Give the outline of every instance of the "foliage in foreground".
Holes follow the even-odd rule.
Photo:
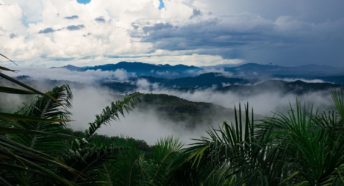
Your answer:
[[[0,113],[0,185],[46,185],[50,184],[59,185],[344,185],[344,93],[338,90],[333,93],[334,110],[322,113],[316,112],[311,108],[304,106],[298,102],[288,112],[279,114],[259,121],[255,121],[253,112],[248,107],[235,109],[235,121],[231,123],[224,122],[220,128],[209,131],[207,136],[196,140],[193,144],[185,147],[177,140],[171,137],[163,139],[153,146],[148,146],[145,142],[127,138],[101,136],[96,134],[97,130],[111,120],[115,120],[131,109],[140,97],[138,93],[131,94],[107,107],[89,124],[89,128],[83,132],[73,132],[66,127],[69,121],[70,114],[68,110],[72,96],[70,89],[67,85],[59,86],[46,93],[42,93],[18,81],[7,76],[1,72],[11,70],[0,66],[0,76],[24,89],[8,87],[0,87],[0,94],[40,94],[29,103],[14,113]]]

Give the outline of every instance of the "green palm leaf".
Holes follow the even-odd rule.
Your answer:
[[[89,123],[89,128],[85,131],[86,135],[86,138],[90,138],[101,126],[106,124],[110,122],[110,120],[114,120],[119,119],[120,116],[124,116],[124,113],[127,112],[133,108],[134,104],[138,101],[139,97],[142,94],[138,93],[134,93],[124,97],[123,100],[121,100],[111,103],[111,105],[104,108],[101,114],[97,115],[95,121],[91,123]]]
[[[65,123],[69,120],[70,112],[67,110],[70,105],[70,100],[72,96],[69,86],[63,85],[59,87],[55,87],[52,91],[46,93],[49,97],[46,96],[37,97],[32,103],[20,109],[18,113],[19,115],[30,118],[37,118],[41,120],[22,120],[11,123],[17,129],[32,131],[39,131],[43,133],[34,133],[18,134],[14,136],[11,136],[11,138],[17,141],[30,147],[41,151],[50,154],[58,155],[64,151],[60,151],[66,147],[66,141],[72,137],[61,139],[59,135],[54,135],[64,133],[64,127]],[[52,101],[50,97],[53,97],[57,101]]]

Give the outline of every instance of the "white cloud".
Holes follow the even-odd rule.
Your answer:
[[[193,53],[189,54],[183,54],[183,52],[175,51],[177,52],[164,52],[162,53],[158,52],[151,54],[147,56],[136,57],[135,60],[137,61],[150,63],[157,64],[173,64],[171,65],[183,64],[199,66],[224,65],[222,64],[240,64],[244,62],[244,60],[240,59],[225,59],[219,55],[209,55]],[[116,60],[119,61],[131,61],[134,59],[126,58],[120,58]]]
[[[84,130],[88,128],[88,123],[93,121],[96,114],[100,113],[103,108],[113,101],[119,100],[120,96],[115,92],[109,89],[102,87],[98,87],[94,81],[104,78],[114,77],[123,78],[131,75],[122,70],[111,72],[92,71],[80,72],[73,72],[62,69],[23,69],[13,75],[28,75],[37,80],[49,79],[52,80],[66,80],[85,83],[83,86],[71,84],[72,91],[74,95],[72,102],[72,121],[70,127],[77,130]],[[264,115],[269,115],[273,112],[282,111],[288,107],[290,103],[294,103],[296,99],[296,95],[283,93],[277,87],[262,91],[258,93],[246,94],[228,91],[226,92],[215,91],[211,89],[186,92],[168,89],[164,89],[155,84],[151,84],[145,79],[140,79],[135,83],[138,87],[137,91],[145,93],[170,94],[192,101],[199,102],[210,102],[228,108],[232,108],[240,103],[244,103],[249,102],[254,109],[254,113]],[[150,144],[154,144],[158,139],[170,135],[180,137],[182,141],[188,143],[191,138],[198,138],[206,131],[206,127],[215,126],[220,123],[205,123],[199,127],[189,130],[184,127],[183,123],[176,123],[166,119],[159,115],[153,108],[142,111],[134,110],[118,121],[112,121],[110,125],[102,127],[98,132],[105,135],[114,136],[123,135],[145,140]],[[319,92],[308,93],[300,96],[305,103],[313,103],[315,108],[325,109],[331,106],[331,98],[327,91]],[[17,96],[5,96],[0,98],[1,105],[5,103],[11,106],[10,110],[14,110],[25,101]],[[54,85],[38,82],[35,87],[46,90]],[[229,120],[234,116],[228,116],[227,120]]]
[[[126,70],[122,69],[116,69],[113,73],[115,78],[119,80],[123,81],[128,79],[128,74]]]
[[[147,0],[140,3],[136,1],[127,1],[127,3],[119,3],[119,1],[104,2],[98,1],[93,1],[88,5],[81,5],[76,3],[76,1],[65,1],[43,0],[41,9],[35,11],[41,13],[41,19],[37,18],[38,14],[31,11],[27,12],[23,15],[22,11],[26,12],[27,3],[17,2],[16,3],[10,2],[8,6],[0,6],[0,22],[6,30],[1,27],[2,32],[1,37],[2,44],[1,51],[16,60],[30,60],[42,57],[73,57],[78,58],[88,56],[123,55],[127,54],[144,53],[150,50],[149,44],[133,40],[130,36],[128,31],[131,27],[131,23],[137,19],[141,19],[148,15],[144,14],[142,10],[150,10],[147,12],[153,12],[154,6],[150,7],[151,1]],[[70,31],[65,28],[71,25],[83,25],[83,29],[75,31]],[[93,19],[102,16],[109,20],[106,24],[99,24]],[[39,31],[47,28],[53,28],[55,32],[40,35]],[[79,19],[69,20],[63,18],[72,15],[78,15]],[[12,32],[17,33],[17,38],[12,39],[8,36]],[[36,17],[35,22],[30,22],[24,25],[24,21],[34,20],[30,17]],[[26,29],[22,32],[17,32],[24,29]]]
[[[151,44],[131,37],[130,33],[133,28],[134,23],[139,25],[154,24],[158,22],[169,22],[177,24],[185,24],[194,10],[183,1],[165,1],[165,8],[161,10],[158,9],[158,1],[154,0],[129,0],[124,3],[120,0],[112,1],[98,0],[82,6],[75,1],[40,0],[33,6],[25,1],[19,0],[16,1],[5,1],[6,6],[0,6],[0,22],[3,27],[0,26],[0,37],[2,44],[0,47],[0,51],[15,60],[20,61],[30,61],[21,63],[23,65],[42,65],[45,59],[50,62],[52,58],[75,58],[71,63],[77,64],[84,57],[99,57],[103,60],[105,56],[128,56],[143,55],[155,50]],[[151,61],[169,59],[168,62],[186,63],[190,61],[195,64],[195,55],[183,56],[172,56],[169,54],[165,57],[160,57]],[[83,29],[72,31],[65,28],[72,25],[82,25]],[[102,16],[105,20],[104,24],[99,24],[95,19]],[[77,15],[78,19],[66,19],[64,18],[73,15]],[[51,30],[49,33],[38,33],[47,28]],[[9,38],[13,31],[16,37]],[[146,61],[152,59],[149,56]],[[95,60],[99,65],[99,61]]]
[[[280,80],[289,82],[302,81],[308,83],[330,83],[325,81],[324,80],[318,79],[312,79],[296,78],[272,78],[275,80]]]
[[[136,83],[137,86],[139,90],[145,91],[149,91],[150,87],[151,84],[145,79],[138,79]]]
[[[82,83],[91,84],[99,80],[106,79],[110,79],[120,81],[127,81],[129,77],[132,77],[136,75],[134,74],[130,74],[126,71],[122,69],[118,69],[115,71],[102,71],[98,70],[78,71],[70,71],[66,69],[58,68],[53,68],[49,69],[43,68],[23,68],[14,73],[11,73],[12,76],[29,76],[35,80],[39,81],[44,80],[51,80],[66,81]]]
[[[306,54],[310,51],[315,51],[316,56],[312,55],[303,55],[305,63],[318,60],[320,62],[333,56],[329,61],[341,61],[344,57],[338,52],[342,45],[343,36],[340,31],[344,29],[344,16],[340,8],[344,4],[341,0],[325,1],[298,0],[285,1],[263,0],[257,3],[247,0],[238,1],[232,0],[164,0],[165,8],[159,10],[159,0],[111,0],[94,0],[85,5],[78,4],[76,0],[38,0],[34,3],[23,0],[2,0],[0,7],[0,52],[18,61],[27,61],[23,65],[37,65],[58,66],[52,58],[72,58],[68,63],[77,64],[89,63],[100,64],[107,60],[113,62],[108,56],[128,56],[154,63],[181,63],[193,65],[208,65],[232,63],[236,63],[236,59],[251,61],[274,62],[281,62],[290,61],[290,58],[299,59],[298,52],[293,52],[296,56],[290,55],[290,48],[285,48],[290,42],[298,47],[296,50]],[[166,24],[171,25],[171,30],[167,29],[164,36],[149,40],[144,39],[159,34],[153,31],[147,32],[144,28],[157,24]],[[65,28],[75,25],[82,25],[81,29],[72,31]],[[38,33],[46,28],[51,29],[50,33]],[[79,16],[75,19],[64,19],[73,15]],[[100,17],[104,19],[101,23],[94,20]],[[160,50],[165,50],[164,54],[158,55]],[[193,16],[194,12],[199,12],[197,17]],[[245,43],[249,47],[242,47]]]
[[[5,34],[7,34],[13,32],[21,32],[24,28],[21,21],[23,15],[22,10],[18,4],[4,4],[0,6],[0,15],[1,13],[0,20],[0,33]]]
[[[104,126],[97,132],[100,134],[114,136],[127,136],[145,140],[150,144],[154,144],[157,140],[167,136],[173,136],[178,137],[187,144],[191,141],[190,139],[203,136],[207,129],[213,126],[217,127],[221,123],[205,123],[199,124],[197,128],[189,129],[185,128],[183,124],[174,122],[160,116],[154,107],[148,107],[152,109],[142,110],[135,110],[128,113],[125,117],[121,117],[119,121],[112,121],[110,125]],[[151,85],[148,81],[141,79],[138,83],[140,92],[146,93],[167,94],[174,95],[187,100],[198,102],[204,102],[213,103],[228,108],[232,109],[240,103],[244,104],[248,102],[253,109],[255,114],[270,116],[275,113],[284,111],[289,108],[290,104],[294,104],[296,100],[297,96],[293,94],[285,94],[276,89],[262,92],[257,94],[247,95],[231,92],[217,92],[210,89],[206,90],[190,92],[186,92],[164,89],[158,87],[148,90]],[[119,96],[108,90],[91,86],[80,89],[73,89],[74,95],[72,111],[73,115],[71,127],[78,130],[84,130],[88,128],[88,123],[94,120],[95,114],[99,113],[101,109],[108,105],[112,101],[118,100]],[[314,92],[299,96],[300,100],[306,104],[313,104],[314,108],[324,109],[331,108],[331,99],[328,92]],[[230,121],[234,118],[230,115],[224,119]]]

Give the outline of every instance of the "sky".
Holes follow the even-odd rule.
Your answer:
[[[178,64],[208,66],[223,64],[257,63],[282,65],[289,66],[311,64],[339,66],[344,66],[344,19],[344,0],[262,0],[258,1],[248,0],[98,0],[0,0],[0,52],[14,60],[21,66],[61,66],[69,64],[80,66],[113,63],[121,61],[137,61],[158,64]],[[0,62],[6,62],[3,58]]]

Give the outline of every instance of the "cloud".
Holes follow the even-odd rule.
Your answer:
[[[117,79],[121,81],[123,81],[128,80],[129,76],[126,70],[122,69],[117,69],[113,72],[113,76]]]
[[[67,29],[65,30],[74,31],[80,30],[86,27],[83,25],[68,25],[67,27],[63,28],[56,29],[49,27],[43,29],[38,32],[40,34],[45,34],[52,33],[57,31],[61,31]]]
[[[43,29],[38,32],[38,33],[43,34],[45,34],[55,32],[55,30],[53,28],[49,27],[44,29]]]
[[[138,91],[145,93],[167,94],[172,95],[188,100],[196,102],[204,102],[213,103],[222,106],[226,108],[233,108],[240,103],[243,104],[249,103],[252,108],[253,108],[255,113],[261,115],[270,116],[275,113],[284,111],[289,108],[290,104],[294,104],[297,98],[305,104],[314,106],[314,108],[320,108],[324,110],[331,107],[331,97],[328,91],[323,91],[308,93],[301,95],[297,95],[289,93],[282,92],[278,87],[272,87],[268,90],[262,90],[255,93],[248,94],[244,94],[241,92],[225,91],[227,92],[216,91],[211,88],[205,90],[187,91],[179,91],[170,89],[162,88],[156,85],[152,87],[149,83],[146,83],[144,88],[138,86]],[[151,87],[149,89],[145,87]]]
[[[3,0],[4,5],[0,7],[0,39],[2,43],[0,50],[4,53],[17,61],[24,61],[28,65],[48,65],[53,66],[53,58],[73,58],[72,64],[80,64],[85,57],[95,59],[94,63],[100,64],[110,56],[136,56],[150,55],[151,61],[158,61],[158,58],[169,58],[172,62],[177,60],[181,63],[188,64],[191,55],[204,56],[211,58],[221,58],[225,61],[235,59],[253,62],[295,65],[314,63],[321,64],[325,62],[332,65],[341,65],[344,58],[343,46],[344,12],[339,8],[344,6],[343,1],[339,0],[328,1],[312,0],[299,1],[295,0],[285,1],[263,0],[258,3],[247,0],[240,1],[232,0],[166,0],[162,1],[154,0],[128,0],[124,2],[119,0],[110,1],[102,0],[92,1],[84,5],[74,1],[39,0],[33,4],[23,0]],[[164,56],[155,56],[157,51],[165,51]],[[189,56],[184,59],[177,56]],[[10,37],[12,33],[17,37]]]
[[[80,30],[84,28],[85,28],[85,26],[81,24],[82,25],[69,25],[65,28],[68,30],[73,31]]]
[[[324,80],[318,79],[311,79],[295,78],[272,78],[275,80],[280,80],[289,82],[302,81],[308,83],[330,83],[325,81]]]
[[[77,19],[80,17],[77,15],[73,15],[71,16],[67,16],[63,18],[71,20]]]
[[[194,7],[192,15],[190,18],[190,19],[198,17],[202,15],[202,13],[199,9],[195,9]]]
[[[144,8],[156,9],[151,1],[143,1],[138,4],[134,1],[122,4],[124,6],[118,6],[119,1],[115,2],[91,2],[86,6],[78,4],[76,1],[54,1],[48,0],[39,2],[40,6],[35,11],[25,11],[30,8],[28,4],[23,1],[8,1],[9,6],[5,7],[1,6],[0,19],[1,27],[6,27],[9,29],[0,29],[0,37],[2,44],[0,50],[4,53],[17,61],[25,60],[30,64],[37,64],[45,59],[54,58],[63,58],[67,57],[82,58],[86,56],[101,57],[112,54],[121,55],[143,53],[149,51],[149,44],[138,42],[133,40],[128,33],[132,21],[146,16],[144,12],[140,13],[142,9],[140,5],[146,4]],[[105,24],[99,25],[94,20],[100,17],[110,21]],[[65,18],[75,14],[80,18],[71,20]],[[17,35],[16,39],[8,37],[12,33]],[[79,32],[70,33],[70,31],[78,30]],[[48,34],[38,34],[40,33],[50,33]],[[51,61],[46,62],[51,64]],[[148,11],[154,13],[155,11]]]
[[[162,50],[158,50],[154,52],[154,53],[146,55],[138,56],[133,56],[133,58],[127,57],[122,57],[120,56],[113,61],[113,62],[118,61],[134,61],[132,60],[143,62],[155,64],[169,64],[173,65],[182,64],[198,66],[210,66],[214,65],[235,64],[240,64],[245,62],[244,60],[240,59],[226,59],[219,55],[214,55],[198,54],[194,51],[182,51],[184,52],[176,51],[172,52],[170,51]]]
[[[98,17],[94,19],[96,20],[95,21],[99,23],[105,23],[105,19],[102,17]]]
[[[198,138],[203,135],[210,127],[217,127],[221,123],[204,123],[200,124],[194,129],[187,129],[185,123],[177,123],[160,116],[154,106],[144,110],[135,109],[122,117],[117,121],[113,121],[108,125],[101,128],[97,133],[112,136],[126,136],[144,140],[153,145],[157,140],[167,136],[173,136],[178,137],[186,144],[190,143],[192,138]],[[244,104],[248,102],[253,109],[255,114],[270,116],[277,112],[285,112],[289,107],[289,103],[294,104],[296,100],[297,96],[292,94],[284,94],[277,89],[274,89],[257,94],[247,96],[231,92],[217,92],[210,89],[201,91],[185,92],[164,89],[151,85],[146,79],[140,79],[137,83],[139,86],[138,91],[146,93],[161,93],[173,95],[189,100],[197,102],[210,102],[228,108],[233,108],[240,103]],[[72,112],[73,118],[72,128],[78,130],[84,130],[88,127],[88,123],[94,120],[94,115],[101,112],[99,111],[113,101],[120,99],[122,97],[111,91],[98,87],[88,86],[80,89],[73,89],[74,95]],[[331,107],[331,99],[328,92],[313,92],[298,97],[305,104],[313,104],[314,108],[320,108],[324,110]],[[226,120],[231,121],[234,116],[227,116]]]
[[[310,63],[323,64],[325,60],[333,64],[340,64],[344,56],[337,49],[344,47],[341,41],[344,39],[338,30],[344,30],[344,19],[329,22],[311,23],[303,21],[291,16],[281,16],[274,20],[270,20],[259,16],[248,14],[242,14],[240,15],[234,15],[218,18],[211,18],[187,24],[160,23],[144,26],[142,30],[137,29],[140,33],[134,33],[133,36],[141,37],[143,41],[153,43],[155,47],[170,51],[196,50],[198,54],[219,55],[226,59],[239,58],[253,62],[287,64],[297,65]],[[312,51],[313,55],[307,55]],[[328,38],[329,34],[332,38]]]
[[[196,50],[194,49],[202,50],[214,48],[234,48],[265,40],[268,37],[263,34],[259,34],[260,30],[266,31],[270,25],[261,18],[257,17],[258,18],[249,17],[245,20],[238,19],[236,16],[226,22],[220,21],[216,19],[212,19],[185,25],[175,25],[168,23],[159,23],[154,25],[150,25],[143,28],[143,41],[152,42],[158,48],[169,50]],[[251,24],[246,22],[251,21]],[[252,20],[256,18],[256,21]]]
[[[48,84],[44,83],[44,79],[63,81],[67,80],[75,83],[70,83],[74,96],[72,103],[72,121],[69,126],[76,130],[83,130],[87,129],[88,123],[93,121],[96,114],[99,114],[103,108],[113,101],[119,100],[123,97],[115,91],[97,85],[96,81],[102,79],[115,79],[118,81],[128,81],[131,75],[123,70],[119,70],[114,72],[98,71],[74,72],[68,71],[64,69],[21,69],[19,72],[11,74],[15,76],[22,75],[28,75],[37,81],[35,87],[41,90],[46,90],[54,86],[51,82]],[[202,123],[197,127],[191,130],[185,127],[185,123],[174,122],[158,114],[159,112],[153,106],[146,109],[136,109],[127,114],[118,121],[113,121],[108,125],[101,128],[97,133],[112,136],[127,136],[145,140],[150,144],[154,144],[159,139],[163,137],[170,136],[178,137],[185,143],[190,143],[192,138],[197,138],[203,135],[209,127],[213,126],[217,127],[220,123]],[[249,95],[230,91],[226,92],[218,92],[211,89],[187,92],[161,88],[158,84],[152,84],[145,79],[140,79],[135,82],[137,86],[137,91],[145,93],[170,94],[195,102],[204,102],[213,103],[228,108],[232,108],[240,103],[245,104],[247,101],[253,108],[255,113],[261,115],[271,115],[275,112],[284,111],[288,108],[290,103],[295,103],[297,96],[293,94],[286,94],[282,92],[277,88],[272,88],[268,90],[263,90],[258,93]],[[313,92],[298,96],[305,104],[313,104],[314,108],[326,109],[331,107],[331,97],[329,93],[325,91],[323,92]],[[26,100],[18,96],[12,97],[0,97],[0,103],[10,105],[13,111]],[[228,116],[227,120],[231,120],[233,116]]]
[[[204,126],[200,125],[196,128],[192,130],[186,129],[182,123],[175,123],[158,115],[154,107],[144,110],[135,109],[126,114],[118,120],[114,121],[111,121],[109,125],[103,126],[96,132],[99,134],[111,136],[120,136],[131,137],[144,140],[151,145],[155,144],[158,140],[167,136],[172,136],[180,138],[186,144],[190,143],[192,138],[200,137],[212,125]],[[72,88],[74,96],[72,103],[72,120],[70,127],[74,129],[83,131],[88,128],[88,123],[93,121],[95,119],[95,115],[100,113],[103,108],[109,105],[112,101],[116,101],[122,97],[108,90],[97,87],[87,86],[89,87],[76,88]]]
[[[25,69],[20,69],[16,72],[11,74],[11,76],[28,76],[33,79],[37,81],[47,80],[51,80],[64,81],[80,83],[91,84],[95,83],[100,80],[104,80],[106,79],[120,81],[120,82],[127,81],[131,77],[135,77],[136,75],[132,73],[128,73],[128,72],[122,69],[118,69],[115,71],[102,71],[98,70],[94,71],[95,70],[81,71],[70,71],[66,69],[58,68],[47,69],[45,68],[23,68]]]

